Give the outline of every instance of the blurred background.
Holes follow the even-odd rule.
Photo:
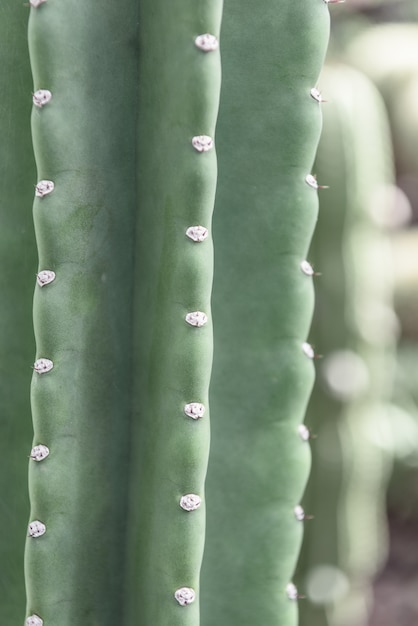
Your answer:
[[[314,172],[320,185],[328,185],[330,189],[320,189],[320,214],[309,258],[315,272],[316,308],[310,341],[322,356],[317,362],[317,379],[306,422],[312,432],[312,472],[303,503],[305,512],[305,538],[295,580],[305,599],[300,604],[300,626],[416,626],[418,622],[418,14],[418,0],[346,0],[345,4],[330,4],[332,35],[325,68],[317,86],[324,119],[324,127]]]

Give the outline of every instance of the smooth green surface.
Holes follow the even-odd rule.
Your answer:
[[[215,150],[198,154],[190,144],[194,135],[214,135],[220,88],[220,51],[204,53],[194,46],[195,36],[208,32],[219,36],[222,1],[208,2],[201,0],[177,0],[172,2],[143,2],[140,13],[140,37],[142,49],[148,52],[141,57],[138,142],[139,206],[136,269],[141,279],[137,284],[135,316],[136,324],[136,380],[134,444],[136,461],[134,471],[139,487],[140,499],[133,489],[131,500],[133,520],[130,538],[130,601],[129,624],[168,626],[196,626],[199,622],[199,574],[203,550],[205,523],[204,485],[209,447],[209,419],[208,390],[212,358],[212,327],[210,303],[213,269],[212,237],[201,243],[193,243],[185,234],[187,227],[200,224],[210,229],[215,193],[217,169]],[[192,605],[181,607],[174,599],[174,591],[183,586],[192,587],[198,596]],[[179,507],[180,496],[194,492],[204,499],[198,511],[186,512]],[[207,407],[204,417],[196,422],[184,414],[184,404],[199,401]],[[194,328],[185,322],[186,313],[197,310],[205,312],[210,320],[203,328]]]
[[[2,470],[0,474],[0,515],[4,529],[0,542],[0,624],[20,624],[24,616],[25,596],[23,566],[23,555],[29,508],[27,481],[27,458],[31,450],[32,432],[29,397],[29,388],[34,350],[31,307],[36,269],[36,250],[31,211],[33,187],[36,181],[35,166],[31,148],[30,123],[31,95],[32,86],[26,35],[27,21],[27,8],[10,0],[4,0],[0,7],[0,56],[1,60],[0,81],[2,96],[0,106],[0,268],[1,303],[0,308],[0,351],[2,356],[0,364],[0,454]]]
[[[135,137],[137,86],[137,2],[124,2],[123,19],[118,4],[93,1],[55,2],[51,0],[30,12],[29,37],[34,89],[47,88],[53,93],[52,101],[44,108],[32,110],[32,132],[39,179],[49,179],[55,182],[55,191],[47,197],[34,199],[34,219],[39,252],[39,268],[56,271],[54,283],[35,290],[34,313],[37,356],[54,360],[54,370],[40,376],[34,372],[32,383],[34,444],[46,444],[51,455],[40,463],[30,463],[31,520],[38,519],[47,525],[45,536],[27,539],[26,564],[28,614],[37,613],[46,624],[102,626],[123,623],[124,564],[130,417],[133,256],[133,238],[136,203]]]
[[[328,41],[328,11],[324,2],[265,2],[259,5],[248,1],[225,0],[222,27],[222,90],[217,132],[219,172],[214,223],[215,268],[213,296],[214,339],[214,366],[210,392],[212,431],[207,487],[207,534],[202,574],[202,623],[206,626],[288,625],[297,623],[297,603],[288,599],[285,586],[291,581],[304,527],[294,516],[294,509],[302,495],[310,465],[309,445],[297,435],[313,383],[314,366],[301,349],[308,336],[313,308],[313,280],[301,272],[300,263],[305,259],[317,216],[317,194],[304,180],[311,171],[321,127],[320,105],[311,98],[310,90],[316,83]]]

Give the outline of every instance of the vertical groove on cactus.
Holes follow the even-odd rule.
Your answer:
[[[135,314],[137,359],[135,372],[134,479],[132,483],[129,576],[130,585],[128,623],[141,625],[196,626],[199,622],[199,575],[203,550],[205,519],[204,483],[209,448],[209,417],[208,390],[212,359],[212,328],[210,303],[213,269],[211,222],[214,203],[217,171],[214,137],[220,89],[220,53],[217,45],[207,51],[194,44],[200,33],[210,33],[219,40],[222,0],[175,0],[169,3],[155,0],[142,3],[140,11],[140,41],[145,53],[140,60],[138,165],[139,177],[139,201],[136,267],[142,279],[137,286]],[[184,494],[195,495],[202,501],[199,507],[187,511],[178,504]]]
[[[33,79],[32,133],[38,174],[33,211],[39,256],[39,271],[34,298],[34,320],[37,356],[31,391],[34,428],[33,447],[47,446],[49,453],[39,464],[30,459],[29,476],[31,504],[30,527],[26,548],[27,623],[51,625],[97,624],[106,625],[123,623],[124,562],[131,398],[131,341],[132,331],[133,237],[137,195],[135,170],[137,79],[136,38],[137,2],[124,2],[122,20],[119,3],[86,2],[32,2],[29,21],[29,40]],[[54,95],[46,103],[45,90]],[[26,96],[30,103],[30,87]]]
[[[313,309],[312,277],[301,271],[300,264],[305,259],[317,217],[318,194],[304,182],[312,167],[321,129],[320,104],[309,95],[317,82],[328,42],[329,14],[323,0],[269,1],[256,5],[248,0],[230,0],[225,3],[221,38],[223,87],[216,135],[219,166],[218,187],[214,217],[215,273],[213,295],[214,343],[214,364],[210,395],[212,422],[211,452],[207,482],[207,534],[202,574],[202,625],[296,625],[298,592],[291,580],[302,538],[303,526],[294,515],[308,477],[310,458],[306,429],[300,430],[314,378],[314,365],[302,349],[309,330]]]
[[[29,501],[27,485],[27,458],[31,450],[32,429],[28,388],[31,376],[31,364],[34,358],[34,342],[31,309],[34,277],[36,273],[36,249],[30,208],[36,179],[36,170],[32,152],[29,121],[31,106],[30,97],[32,86],[26,35],[28,9],[13,0],[3,0],[0,10],[0,55],[1,59],[0,86],[2,95],[0,106],[0,177],[1,183],[0,206],[0,291],[1,295],[0,316],[0,394],[1,402],[0,425],[0,454],[2,470],[0,474],[1,514],[3,529],[0,540],[0,624],[21,624],[24,617],[25,593],[22,563],[29,512]]]

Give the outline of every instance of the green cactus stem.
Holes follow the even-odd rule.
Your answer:
[[[0,82],[2,96],[0,118],[0,177],[1,183],[0,206],[0,275],[1,295],[0,318],[0,398],[1,406],[0,429],[0,454],[2,469],[0,476],[1,514],[3,530],[0,541],[0,624],[21,624],[24,614],[25,592],[23,569],[24,540],[29,509],[27,481],[27,458],[31,450],[32,430],[29,396],[31,373],[30,364],[33,357],[34,345],[31,310],[33,293],[33,282],[36,272],[36,249],[30,208],[36,176],[31,144],[30,128],[31,90],[32,86],[26,35],[27,8],[10,0],[4,0],[1,8],[0,31],[0,49],[1,63]]]
[[[298,591],[291,581],[303,533],[304,512],[299,505],[309,472],[310,454],[303,418],[313,383],[315,351],[307,342],[313,309],[313,271],[306,258],[317,217],[318,191],[324,184],[311,173],[321,128],[321,96],[316,87],[330,32],[327,0],[268,1],[258,8],[248,1],[227,0],[222,34],[224,83],[220,123],[216,138],[221,162],[215,227],[216,275],[214,286],[215,367],[210,398],[209,389],[213,352],[211,294],[213,273],[212,218],[217,180],[215,131],[220,91],[220,25],[223,0],[150,0],[115,3],[30,0],[29,44],[34,86],[32,133],[38,173],[33,211],[40,263],[33,305],[36,351],[31,390],[34,431],[29,477],[31,507],[25,556],[27,595],[26,626],[114,626],[195,626],[199,624],[231,626],[296,624]],[[215,414],[207,494],[204,485],[209,452],[209,398]],[[205,513],[209,515],[203,576],[199,582],[205,538]]]
[[[199,624],[199,579],[205,532],[205,508],[204,486],[209,450],[209,412],[208,391],[212,361],[212,324],[210,299],[213,273],[213,254],[211,224],[216,189],[217,167],[214,141],[220,89],[220,56],[218,44],[222,6],[222,1],[177,0],[173,2],[145,2],[140,12],[140,41],[146,52],[140,60],[138,171],[139,199],[136,251],[138,280],[135,302],[136,341],[134,407],[134,474],[131,497],[133,520],[129,545],[130,610],[126,623],[177,626]],[[184,494],[194,494],[202,502],[197,510],[183,510],[179,504]],[[181,597],[174,598],[177,588],[190,589],[190,606],[181,605]]]
[[[418,516],[417,488],[418,446],[418,396],[416,382],[416,375],[418,360],[418,352],[416,340],[404,339],[400,344],[397,352],[396,383],[394,387],[392,411],[387,431],[387,446],[394,451],[395,460],[387,495],[388,507],[395,517],[405,520],[409,520],[415,523]]]
[[[172,626],[199,623],[199,574],[203,551],[205,515],[204,488],[209,442],[208,388],[212,358],[212,330],[210,306],[213,260],[210,230],[216,183],[215,127],[220,87],[220,61],[218,42],[222,3],[170,2],[112,4],[75,2],[70,5],[50,2],[32,5],[29,34],[35,93],[39,101],[33,106],[32,129],[38,171],[34,215],[39,252],[40,281],[35,292],[34,315],[37,350],[32,386],[32,399],[37,461],[30,462],[31,513],[26,553],[27,624],[115,624]]]
[[[307,590],[307,601],[301,608],[301,626],[337,626],[366,625],[370,608],[372,579],[386,557],[385,491],[391,458],[380,444],[379,430],[387,422],[386,406],[390,393],[396,325],[392,305],[392,270],[389,241],[381,222],[387,215],[387,186],[394,182],[389,128],[383,103],[377,91],[367,78],[353,69],[338,64],[327,67],[321,78],[321,86],[331,102],[324,113],[324,127],[315,167],[320,176],[328,175],[330,193],[321,197],[319,220],[311,252],[315,265],[323,274],[317,286],[317,301],[312,336],[324,348],[317,383],[309,409],[313,428],[318,436],[313,449],[313,469],[303,504],[315,520],[307,527],[299,565],[298,578]]]
[[[394,287],[395,291],[394,295],[396,312],[401,324],[402,334],[404,338],[416,343],[418,336],[418,329],[416,312],[418,305],[418,276],[417,272],[418,262],[418,228],[415,226],[400,230],[394,233],[391,239],[395,270],[394,283]]]
[[[211,449],[207,482],[207,533],[202,574],[202,623],[206,626],[297,624],[297,591],[291,582],[303,533],[303,512],[297,509],[308,476],[310,460],[309,445],[298,435],[314,379],[313,350],[306,342],[313,309],[312,268],[304,262],[317,217],[318,185],[311,173],[321,127],[320,95],[315,89],[328,41],[329,13],[323,0],[293,3],[268,1],[257,7],[251,2],[226,1],[222,25],[222,90],[217,132],[219,172],[214,224],[215,272],[213,295],[214,340],[214,365],[210,396],[212,422]]]
[[[125,544],[132,377],[131,360],[132,327],[133,241],[136,206],[136,101],[137,97],[136,30],[136,3],[124,3],[123,18],[118,4],[80,1],[66,3],[49,1],[30,9],[29,43],[35,93],[48,89],[52,99],[39,95],[42,106],[32,106],[32,134],[39,179],[33,210],[39,257],[39,271],[55,273],[54,281],[35,288],[34,321],[37,350],[31,393],[34,428],[34,446],[47,446],[50,455],[38,461],[30,460],[29,482],[31,501],[29,534],[26,547],[27,623],[74,625],[123,623]]]

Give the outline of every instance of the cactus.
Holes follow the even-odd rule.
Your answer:
[[[365,30],[352,40],[345,51],[345,57],[348,62],[363,72],[377,85],[383,96],[386,103],[390,103],[397,100],[398,90],[411,73],[417,71],[417,62],[418,46],[417,35],[418,29],[416,24],[410,23],[384,23]]]
[[[309,600],[302,608],[301,625],[358,626],[366,624],[371,600],[371,580],[386,557],[385,491],[390,465],[389,455],[379,444],[379,430],[386,423],[387,411],[385,404],[389,399],[396,324],[391,306],[392,273],[389,240],[380,222],[381,216],[386,219],[388,197],[384,190],[393,180],[389,130],[383,103],[377,91],[366,77],[350,68],[338,64],[327,67],[321,78],[321,85],[331,102],[324,115],[324,127],[315,168],[321,178],[327,173],[330,186],[329,194],[321,199],[320,216],[311,252],[316,268],[324,272],[317,284],[317,303],[312,334],[313,340],[321,345],[324,354],[309,411],[313,429],[318,435],[313,452],[313,467],[303,506],[314,518],[307,528],[298,571],[298,580],[304,581]]]
[[[212,360],[212,328],[210,306],[213,266],[211,235],[200,241],[210,229],[215,196],[217,169],[213,142],[220,90],[220,58],[218,44],[222,3],[218,0],[209,4],[190,1],[171,3],[169,13],[165,2],[146,4],[140,13],[140,39],[147,52],[140,61],[138,177],[139,181],[136,253],[137,285],[135,300],[136,333],[134,360],[136,386],[134,390],[134,433],[132,491],[131,495],[133,522],[129,533],[130,556],[129,561],[130,601],[127,624],[199,624],[199,575],[203,551],[205,519],[204,487],[209,447],[209,417],[208,390]],[[184,587],[197,600],[185,608],[174,601],[173,592]],[[186,501],[184,511],[179,505],[181,497],[192,493],[191,508]],[[194,510],[195,495],[203,503]],[[159,81],[155,81],[155,70],[160,67]],[[202,43],[196,38],[208,32]]]
[[[390,413],[385,444],[394,451],[394,466],[389,484],[387,497],[389,510],[398,518],[415,523],[418,515],[417,497],[418,437],[418,403],[416,383],[416,374],[418,359],[417,341],[403,340],[400,344],[397,352],[396,383],[394,387],[392,412]]]
[[[33,294],[33,280],[36,273],[36,250],[30,209],[36,176],[30,136],[30,92],[32,88],[26,36],[27,8],[5,0],[2,4],[0,27],[0,44],[2,69],[0,73],[2,100],[0,119],[0,179],[3,185],[0,200],[0,277],[1,291],[0,322],[1,380],[0,453],[2,470],[0,477],[1,511],[3,530],[0,542],[0,624],[18,624],[22,617],[25,590],[23,570],[24,539],[29,511],[26,461],[32,438],[29,392],[31,373],[30,366],[34,351],[31,307]]]
[[[390,120],[398,183],[405,192],[412,205],[414,216],[418,215],[418,163],[416,147],[416,141],[418,134],[418,117],[416,111],[416,104],[418,76],[418,25],[414,23],[388,23],[375,26],[354,39],[347,48],[345,55],[349,63],[364,72],[376,85],[383,96]]]
[[[246,3],[231,0],[225,3],[222,30],[222,68],[223,82],[217,132],[219,171],[214,223],[215,271],[213,292],[214,360],[210,397],[212,420],[211,448],[207,481],[207,532],[202,574],[203,624],[297,624],[297,603],[288,600],[298,595],[291,581],[303,533],[303,512],[299,507],[311,463],[308,444],[298,433],[313,383],[313,350],[306,342],[313,310],[312,269],[305,260],[317,216],[318,201],[314,177],[305,178],[311,171],[321,128],[320,104],[310,94],[317,81],[328,39],[328,17],[325,5],[315,2],[281,3],[281,12],[277,12],[277,1],[264,2],[260,13]],[[304,32],[303,40],[295,35]]]
[[[29,48],[33,79],[32,139],[37,169],[36,181],[29,164],[24,190],[16,199],[29,216],[32,184],[36,182],[33,215],[39,259],[33,306],[36,346],[31,387],[33,439],[29,462],[30,511],[25,552],[26,626],[143,625],[251,624],[296,625],[298,593],[291,580],[302,538],[303,512],[299,506],[309,469],[308,431],[302,424],[314,377],[313,350],[306,341],[313,312],[312,269],[305,259],[317,216],[319,186],[311,172],[321,128],[321,96],[315,88],[327,46],[329,25],[328,0],[269,1],[260,7],[228,0],[223,15],[223,91],[215,154],[214,141],[220,90],[220,29],[222,1],[185,0],[113,3],[30,0]],[[209,397],[213,345],[211,303],[213,260],[211,219],[217,185],[214,236],[216,267],[213,301],[216,339],[212,389]],[[209,399],[214,423],[206,496],[204,492],[209,450]],[[30,100],[30,86],[26,97],[18,90],[24,111]],[[32,345],[27,338],[21,358],[27,358]],[[22,37],[18,57],[27,61]],[[16,600],[11,620],[24,606]],[[242,555],[244,536],[250,548]]]

